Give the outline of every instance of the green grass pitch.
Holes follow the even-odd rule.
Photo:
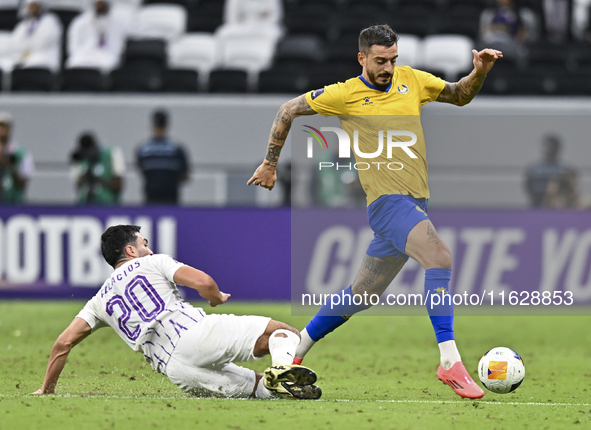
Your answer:
[[[97,331],[73,350],[59,383],[56,395],[39,397],[27,395],[40,387],[52,343],[82,307],[82,302],[31,302],[5,301],[0,304],[0,430],[41,429],[134,429],[371,429],[578,429],[591,428],[591,331],[591,317],[457,317],[455,324],[457,340],[465,364],[475,379],[477,362],[483,353],[494,346],[508,346],[521,354],[526,364],[526,380],[514,394],[500,395],[488,392],[481,401],[463,400],[437,380],[438,350],[429,320],[425,317],[355,317],[316,346],[304,363],[317,371],[324,394],[320,401],[203,399],[188,397],[162,375],[153,373],[140,354],[136,354],[108,328]],[[309,318],[291,316],[289,304],[228,303],[214,310],[221,313],[266,315],[302,328]],[[271,362],[267,359],[245,365],[261,372]]]

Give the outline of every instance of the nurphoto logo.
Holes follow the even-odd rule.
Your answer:
[[[363,152],[359,146],[359,130],[353,130],[353,149],[357,159],[375,159],[381,156],[383,159],[384,146],[386,146],[386,159],[391,160],[396,149],[402,150],[409,157],[413,159],[419,158],[410,148],[417,142],[417,136],[414,132],[402,130],[379,130],[377,140],[377,149],[373,152]],[[338,142],[338,158],[350,160],[351,156],[351,142],[349,134],[341,128],[335,127],[320,127],[320,130],[311,126],[305,125],[303,126],[313,131],[306,130],[302,130],[311,136],[307,138],[307,158],[313,158],[314,154],[314,140],[317,141],[321,148],[329,149],[328,143],[323,133],[328,132],[332,132],[336,134]],[[367,162],[347,163],[319,162],[319,170],[330,168],[350,170],[368,170],[373,167],[380,171],[380,166],[387,168],[389,170],[402,170],[404,166],[402,163],[394,161],[382,161],[380,162]],[[410,140],[405,141],[395,140],[394,137],[410,137]],[[384,145],[384,134],[386,137],[386,142]]]

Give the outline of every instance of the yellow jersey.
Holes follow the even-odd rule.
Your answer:
[[[383,195],[394,194],[410,195],[415,198],[429,198],[427,179],[428,169],[424,137],[420,117],[421,106],[437,98],[445,86],[445,81],[430,74],[407,66],[395,67],[392,82],[388,88],[383,91],[370,84],[361,76],[350,79],[343,83],[336,83],[306,94],[306,99],[314,111],[324,116],[338,116],[343,129],[349,136],[353,148],[355,131],[358,135],[358,148],[354,148],[360,180],[367,196],[368,205]],[[388,150],[388,141],[397,142],[408,142],[414,133],[417,141],[411,146],[395,145]],[[383,151],[372,158],[360,157],[358,153],[366,154],[379,152],[379,137],[382,137]]]

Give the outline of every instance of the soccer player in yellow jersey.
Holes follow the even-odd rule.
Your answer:
[[[337,309],[338,313],[329,312],[324,305],[302,332],[302,340],[296,352],[294,363],[299,364],[305,355],[316,342],[347,321],[350,316],[369,307],[366,303],[355,305],[351,299],[365,293],[381,295],[410,257],[418,261],[425,269],[425,296],[448,293],[452,267],[450,251],[438,235],[427,214],[428,189],[424,139],[419,124],[413,128],[417,140],[413,145],[402,149],[409,150],[415,157],[405,159],[404,169],[397,171],[360,171],[360,180],[368,198],[368,219],[374,235],[355,280],[351,286],[341,292],[343,305]],[[361,76],[307,93],[287,102],[281,106],[272,127],[266,158],[248,182],[272,190],[276,181],[276,165],[295,115],[340,115],[343,128],[348,132],[360,125],[347,124],[348,120],[362,115],[405,116],[410,121],[419,119],[421,105],[431,101],[444,102],[462,106],[470,102],[480,90],[486,76],[502,53],[493,49],[473,50],[474,71],[456,83],[446,82],[430,74],[407,67],[396,67],[398,52],[396,33],[388,25],[375,25],[360,32],[358,60],[363,68]],[[454,340],[453,323],[453,304],[448,302],[428,310],[440,350],[441,362],[437,372],[437,377],[462,397],[481,398],[485,393],[472,379],[463,365]],[[362,148],[362,152],[369,153],[368,147]]]

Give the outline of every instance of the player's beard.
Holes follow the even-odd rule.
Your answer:
[[[376,75],[375,73],[371,72],[368,71],[368,76],[370,80],[370,83],[376,87],[378,89],[382,91],[385,91],[390,85],[392,81],[392,76],[391,74],[383,73]],[[384,84],[381,84],[377,82],[377,78],[380,77],[385,77],[387,76],[389,77],[388,81]]]

